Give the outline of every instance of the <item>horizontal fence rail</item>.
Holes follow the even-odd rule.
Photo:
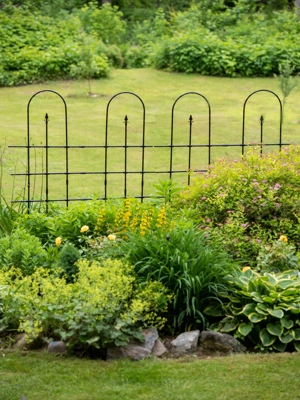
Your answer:
[[[111,97],[106,108],[104,145],[69,145],[68,112],[66,101],[60,94],[52,90],[43,90],[36,93],[29,99],[27,107],[27,137],[25,145],[17,146],[9,146],[13,148],[26,149],[26,172],[11,174],[25,177],[27,186],[26,199],[13,201],[27,203],[28,213],[34,203],[45,203],[46,211],[50,202],[65,202],[67,208],[71,201],[90,200],[92,197],[70,197],[70,177],[82,175],[86,176],[91,175],[103,177],[103,187],[97,190],[103,193],[97,197],[106,201],[110,195],[108,188],[109,181],[112,176],[122,175],[122,184],[118,185],[119,189],[118,198],[128,198],[128,180],[131,175],[139,178],[139,190],[133,196],[142,202],[151,196],[145,194],[145,179],[152,174],[159,176],[166,175],[170,180],[177,174],[185,174],[186,184],[190,184],[190,171],[205,173],[206,169],[197,169],[192,166],[193,152],[202,148],[207,149],[207,158],[205,164],[209,166],[212,162],[211,149],[216,148],[241,148],[241,154],[244,154],[246,146],[259,146],[262,154],[264,146],[277,146],[279,150],[285,145],[290,145],[282,142],[282,133],[283,111],[281,101],[277,94],[269,90],[261,89],[250,94],[246,99],[243,105],[241,143],[224,143],[216,144],[212,143],[212,117],[211,106],[207,98],[198,92],[187,92],[177,97],[172,106],[171,113],[170,139],[168,145],[146,144],[146,108],[142,99],[136,94],[132,92],[120,92]],[[246,143],[246,112],[249,99],[262,91],[278,99],[278,113],[279,117],[278,136],[278,141],[272,143],[264,142],[264,116],[260,115],[259,132],[259,143]],[[44,131],[43,144],[36,145],[31,142],[31,105],[33,100],[42,93],[52,93],[62,101],[64,118],[63,124],[64,128],[64,135],[63,144],[50,144],[51,128],[51,114],[47,112],[44,118],[45,126]],[[134,138],[139,140],[138,144],[129,144],[130,133],[130,121],[128,115],[124,116],[123,140],[121,144],[114,143],[114,138],[110,136],[110,106],[116,99],[125,96],[130,96],[137,100],[141,109],[141,125],[139,137],[135,134]],[[203,101],[207,108],[207,130],[205,143],[200,143],[199,137],[194,132],[194,117],[190,115],[187,122],[187,142],[183,144],[176,144],[174,139],[176,130],[175,115],[180,103],[183,98],[191,98]],[[88,149],[95,149],[102,150],[102,156],[98,158],[105,165],[101,169],[94,171],[70,171],[70,151],[75,149],[79,150]],[[169,155],[169,168],[158,170],[156,168],[146,169],[145,164],[146,159],[151,161],[151,156],[146,152],[165,148]],[[64,177],[64,196],[59,198],[50,196],[50,180],[51,176]],[[52,150],[64,150],[64,161],[59,165],[63,168],[58,171],[53,171],[49,155]],[[174,163],[174,153],[175,149],[186,149],[187,153],[185,164],[185,168],[175,168]],[[38,171],[32,169],[32,161],[39,149],[43,151],[44,157],[42,170]],[[115,155],[111,152],[119,150],[118,158],[123,160],[123,167],[113,171],[109,163]],[[45,187],[44,192],[41,196],[37,197],[34,191],[34,186],[36,177],[42,177]],[[131,159],[130,153],[132,149],[140,151],[135,169],[128,166]]]

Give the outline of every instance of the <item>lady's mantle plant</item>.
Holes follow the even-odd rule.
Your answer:
[[[140,332],[141,328],[151,325],[159,328],[163,326],[166,321],[161,316],[165,309],[170,298],[162,284],[158,282],[151,282],[141,285],[137,285],[133,268],[128,264],[121,261],[105,260],[101,265],[85,260],[78,262],[78,273],[73,283],[66,284],[65,279],[51,275],[42,269],[36,270],[31,276],[23,277],[19,270],[13,269],[0,271],[0,291],[3,304],[0,320],[1,331],[13,325],[20,331],[26,333],[28,343],[40,337],[47,340],[51,338],[65,340],[71,348],[85,350],[90,346],[101,348],[111,345],[125,345],[132,336],[142,339]]]

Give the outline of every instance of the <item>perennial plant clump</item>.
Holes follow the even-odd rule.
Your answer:
[[[86,350],[90,347],[102,348],[111,345],[125,345],[132,336],[142,340],[140,332],[141,328],[150,325],[162,328],[165,322],[163,314],[170,299],[169,294],[160,282],[150,282],[146,284],[137,284],[134,269],[130,265],[119,260],[107,260],[100,263],[89,263],[86,259],[78,262],[78,272],[73,282],[68,284],[64,278],[53,275],[43,269],[38,269],[30,276],[24,277],[18,269],[0,270],[0,287],[2,303],[1,330],[7,329],[12,327],[26,333],[27,341],[31,342],[39,338],[46,340],[57,339],[66,340],[70,348]]]

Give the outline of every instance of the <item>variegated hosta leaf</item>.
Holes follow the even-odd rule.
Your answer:
[[[300,340],[300,329],[294,329],[293,332],[294,336],[294,340]]]
[[[286,348],[287,344],[285,343],[283,343],[278,340],[276,340],[272,345],[273,348],[280,352],[284,352]]]
[[[266,316],[256,313],[250,313],[252,314],[248,315],[249,320],[253,323],[256,323],[261,322],[261,321],[266,319]]]
[[[293,332],[292,330],[287,333],[287,334],[280,336],[280,338],[279,338],[282,343],[286,343],[286,344],[290,342],[295,339],[294,338]]]
[[[221,329],[220,331],[223,332],[228,333],[226,332],[231,332],[235,330],[238,324],[234,322],[227,322]]]
[[[247,336],[251,331],[253,327],[253,323],[251,322],[247,323],[241,323],[238,327],[238,332],[244,336]]]
[[[282,317],[280,321],[282,326],[287,329],[291,329],[293,327],[294,323],[293,321],[285,317]]]
[[[300,350],[300,342],[295,341],[293,342],[295,349],[295,350],[299,352]]]
[[[256,303],[250,303],[246,305],[245,305],[242,311],[243,314],[247,316],[248,316],[252,313],[255,312]]]
[[[267,329],[270,334],[277,336],[281,336],[284,330],[284,329],[279,322],[277,323],[270,323],[267,325]]]
[[[262,329],[259,335],[262,343],[265,347],[271,346],[275,341],[276,340],[276,336],[271,335],[265,327],[264,329]]]
[[[280,309],[272,309],[268,308],[267,311],[268,309],[269,314],[273,316],[274,317],[278,318],[282,318],[284,316],[284,312]]]

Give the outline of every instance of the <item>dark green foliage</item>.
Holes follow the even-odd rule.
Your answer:
[[[75,281],[74,280],[74,278],[78,271],[78,267],[74,264],[79,260],[80,256],[80,252],[73,244],[69,243],[68,243],[63,246],[63,247],[59,255],[59,257],[58,266],[62,268],[64,272],[66,279],[67,283]]]
[[[144,281],[156,280],[162,282],[174,295],[173,302],[169,309],[169,329],[176,332],[199,327],[205,328],[206,320],[202,312],[211,299],[218,299],[218,293],[225,291],[224,280],[225,275],[234,267],[227,255],[208,243],[204,235],[195,229],[184,230],[178,227],[167,235],[159,231],[142,236],[138,234],[132,234],[128,236],[128,241],[124,242],[119,250],[124,254],[134,266],[139,280]]]

